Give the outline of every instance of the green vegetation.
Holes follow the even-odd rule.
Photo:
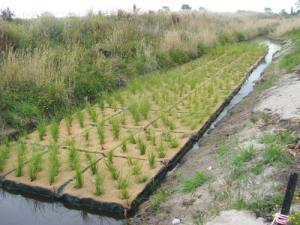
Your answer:
[[[117,185],[117,189],[126,189],[129,184],[128,175],[123,178],[122,176],[119,176],[117,183],[118,183]]]
[[[121,199],[129,199],[130,197],[130,195],[127,189],[125,188],[126,189],[121,189]]]
[[[50,131],[53,139],[56,143],[58,141],[59,129],[59,125],[57,121],[55,120],[57,119],[53,119],[50,125]]]
[[[191,178],[187,178],[184,182],[182,190],[183,193],[187,193],[192,191],[196,189],[198,187],[202,185],[211,178],[204,172],[202,171],[195,171],[195,176]]]
[[[36,180],[37,176],[37,174],[41,171],[42,167],[42,155],[36,147],[33,147],[32,150],[32,156],[28,165],[28,173],[31,180],[32,181]]]
[[[69,162],[71,170],[75,170],[78,163],[79,157],[78,152],[75,147],[75,142],[74,142],[75,140],[73,139],[71,140],[70,140],[68,144],[69,146]]]
[[[78,165],[76,165],[75,174],[75,187],[78,188],[78,189],[83,187],[84,181],[83,174],[82,176],[83,172],[80,170],[80,166]]]
[[[84,126],[84,116],[80,108],[79,107],[76,111],[76,116],[79,122],[81,128],[85,127]]]
[[[95,178],[95,188],[96,190],[95,195],[98,196],[102,195],[104,192],[103,184],[105,177],[103,176],[98,172],[97,171]]]
[[[140,171],[142,167],[142,164],[141,166],[138,160],[135,160],[133,164],[133,175],[139,175],[140,173]]]
[[[160,206],[161,202],[162,202],[167,199],[168,196],[171,196],[171,192],[170,194],[169,192],[165,190],[160,189],[153,195],[151,205],[150,203],[150,208],[154,210],[158,210]]]
[[[0,146],[0,172],[2,172],[4,170],[7,160],[9,156],[9,147],[4,146]]]
[[[46,133],[46,122],[43,118],[42,120],[40,120],[37,126],[38,131],[39,133],[39,140],[42,141]]]
[[[156,155],[154,151],[150,151],[147,156],[148,160],[150,166],[153,167],[155,163],[155,161]]]
[[[140,154],[143,155],[145,154],[146,150],[146,143],[142,137],[138,137],[137,141],[138,149],[140,150]]]
[[[86,152],[85,154],[87,159],[88,159],[89,164],[89,168],[91,169],[93,175],[94,175],[98,172],[98,168],[97,159],[90,154],[92,153]]]
[[[50,186],[55,180],[55,176],[59,175],[58,174],[61,163],[59,162],[57,154],[58,154],[58,152],[57,145],[55,143],[51,143],[50,146],[49,160],[50,162],[48,173],[49,173],[49,178]]]

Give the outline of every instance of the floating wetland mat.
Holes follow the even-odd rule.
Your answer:
[[[205,132],[240,88],[242,84],[258,64],[262,61],[267,50],[267,46],[263,45],[244,43],[215,48],[201,58],[166,72],[149,75],[130,83],[126,88],[112,93],[104,93],[94,106],[87,104],[85,109],[58,121],[54,120],[47,126],[41,121],[38,125],[38,130],[11,143],[7,142],[0,147],[0,178],[2,186],[47,196],[65,199],[73,204],[82,205],[88,205],[94,208],[108,210],[118,214],[123,214],[125,209],[132,211],[153,190],[166,174]]]

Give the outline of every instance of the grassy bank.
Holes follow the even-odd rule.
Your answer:
[[[280,35],[283,29],[292,29],[299,24],[297,17],[287,18],[276,15],[258,13],[220,14],[208,12],[146,13],[141,14],[119,11],[118,13],[107,16],[99,14],[97,15],[90,13],[82,17],[56,18],[50,14],[43,14],[35,19],[16,19],[12,22],[0,21],[0,47],[1,51],[0,60],[0,96],[3,100],[0,104],[0,123],[6,126],[21,127],[36,118],[53,115],[56,111],[70,105],[78,105],[86,100],[94,100],[103,93],[115,89],[144,74],[182,64],[201,56],[209,49],[216,46],[251,39],[256,36],[265,34]]]

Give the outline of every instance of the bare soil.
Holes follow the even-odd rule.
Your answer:
[[[261,83],[265,82],[271,73],[279,77],[277,81],[268,88],[258,93],[252,93],[226,115],[208,135],[203,138],[199,144],[199,148],[190,151],[181,161],[177,170],[167,177],[159,189],[167,191],[172,194],[162,201],[158,209],[152,210],[151,205],[154,197],[152,197],[141,205],[139,211],[134,217],[127,220],[124,224],[152,224],[163,225],[171,224],[175,218],[179,219],[181,224],[246,224],[240,221],[241,216],[237,216],[237,211],[230,211],[225,218],[236,216],[238,220],[232,221],[226,221],[215,217],[219,215],[221,211],[226,211],[235,208],[239,191],[239,187],[236,182],[231,179],[231,175],[229,169],[221,166],[218,152],[224,144],[229,143],[238,142],[237,146],[244,147],[253,144],[256,149],[264,148],[256,138],[265,132],[275,133],[279,129],[287,129],[291,131],[293,136],[299,136],[300,132],[299,126],[300,108],[300,83],[299,68],[288,74],[275,68],[276,66],[265,71],[259,81]],[[281,168],[264,164],[262,174],[257,175],[249,173],[248,179],[240,182],[243,191],[242,195],[245,200],[249,200],[251,197],[256,196],[262,200],[264,198],[274,198],[276,191],[276,186],[285,191],[285,189],[291,172],[299,172],[299,161],[297,157],[294,162]],[[196,170],[201,171],[207,171],[210,175],[212,179],[192,192],[186,194],[181,192],[183,181],[189,177],[193,177]],[[270,208],[268,213],[261,213],[258,209],[254,209],[254,216],[250,213],[245,213],[245,220],[253,220],[254,224],[269,223],[273,219],[271,214],[279,209]],[[285,54],[279,53],[273,57],[273,63],[281,58]],[[214,219],[220,223],[206,223]],[[257,118],[256,122],[251,121],[251,118]],[[297,209],[297,206],[293,204],[292,209]],[[256,217],[263,217],[256,221]],[[251,161],[248,166],[252,168]]]

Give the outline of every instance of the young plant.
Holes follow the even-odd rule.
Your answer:
[[[85,132],[84,136],[87,143],[88,144],[90,134],[90,130],[85,130]]]
[[[130,195],[127,189],[121,189],[121,199],[129,199],[130,197]]]
[[[43,119],[41,120],[40,120],[37,126],[39,135],[39,140],[42,141],[46,133],[46,121],[47,120]]]
[[[171,140],[170,145],[171,148],[177,148],[179,145],[179,141],[178,143],[177,139],[175,135]]]
[[[105,139],[104,130],[103,126],[99,125],[98,124],[97,130],[98,136],[99,134],[100,143],[102,146],[105,142]]]
[[[22,175],[23,170],[25,161],[26,159],[25,155],[19,150],[21,149],[18,149],[17,162],[17,168],[16,166],[15,171],[16,177],[21,177]],[[1,166],[0,169],[1,171]],[[1,155],[0,157],[1,158]],[[1,162],[1,159],[0,160]]]
[[[32,181],[36,180],[38,172],[42,171],[41,170],[42,162],[42,154],[38,152],[38,150],[34,148],[32,150],[33,153],[30,161],[28,165],[29,171],[28,170],[29,176],[31,180]]]
[[[98,196],[102,195],[104,193],[103,182],[105,178],[106,177],[102,176],[99,172],[97,172],[95,178],[95,188],[96,190],[95,195]]]
[[[120,129],[119,122],[118,118],[113,118],[112,121],[112,126],[114,138],[117,139],[119,138]]]
[[[79,122],[81,128],[85,127],[84,126],[84,116],[80,108],[79,107],[76,111],[76,116]]]
[[[98,172],[98,168],[97,159],[92,157],[91,153],[87,152],[85,153],[87,160],[88,158],[89,164],[90,170],[91,170],[93,175],[94,175]]]
[[[120,103],[122,107],[124,107],[125,101],[125,100],[121,92],[119,91],[115,91],[113,95],[116,100]]]
[[[104,101],[106,100],[102,97],[104,96],[101,96],[98,100],[98,104],[100,109],[102,110],[100,111],[104,111],[105,105]]]
[[[98,120],[99,112],[98,114],[95,108],[91,106],[89,102],[87,102],[86,105],[86,109],[89,115],[91,120],[96,123]]]
[[[131,132],[130,131],[129,138],[129,142],[133,144],[136,144],[136,140],[133,133]]]
[[[119,117],[119,119],[122,125],[125,125],[126,123],[126,113],[125,112],[121,113],[121,115]]]
[[[9,156],[9,151],[10,153],[9,147],[5,146],[2,146],[0,149],[0,172],[2,172],[4,170],[7,160]]]
[[[69,162],[71,170],[75,170],[78,160],[79,156],[78,157],[78,152],[75,147],[74,141],[76,140],[72,139],[73,140],[69,141],[69,147],[70,145],[69,152]]]
[[[84,182],[83,173],[80,169],[80,167],[79,162],[76,166],[75,173],[76,171],[75,176],[75,187],[78,189],[83,187]]]
[[[59,125],[55,119],[53,119],[50,125],[50,131],[53,139],[56,143],[58,141],[59,129]]]
[[[127,154],[127,157],[126,158],[129,165],[133,165],[133,160],[132,162],[133,156],[131,154]]]
[[[142,137],[138,137],[137,142],[138,148],[140,151],[141,155],[144,155],[146,151],[146,143],[143,139]]]
[[[140,171],[142,167],[142,165],[140,165],[138,160],[135,160],[133,166],[133,175],[139,175],[140,173]]]
[[[159,159],[160,158],[164,158],[166,154],[166,149],[165,145],[164,145],[162,140],[161,140],[157,149]]]
[[[135,125],[138,125],[138,123],[140,120],[140,110],[139,103],[135,100],[131,100],[130,107],[129,105],[129,110],[132,115],[135,122]]]
[[[57,145],[55,143],[51,143],[50,146],[49,158],[50,164],[48,174],[49,172],[49,178],[50,186],[55,180],[55,176],[57,176],[59,171],[60,165],[61,165],[58,159],[57,153],[58,155]]]
[[[121,148],[123,152],[126,152],[127,150],[127,138],[125,137],[123,137],[121,144]]]
[[[149,154],[147,156],[150,167],[153,167],[155,163],[155,160],[156,156],[154,151],[153,151],[149,152]]]
[[[148,114],[151,106],[150,105],[149,101],[145,96],[142,100],[141,104],[140,105],[140,111],[144,118],[147,119],[148,119]]]
[[[110,163],[113,163],[112,160],[113,162],[114,150],[110,150],[107,155],[107,158]]]
[[[148,180],[148,176],[146,175],[141,176],[143,177],[137,176],[138,178],[138,183],[143,183],[147,181]]]
[[[123,178],[122,176],[119,176],[117,183],[117,189],[126,189],[129,184],[128,175]]]

